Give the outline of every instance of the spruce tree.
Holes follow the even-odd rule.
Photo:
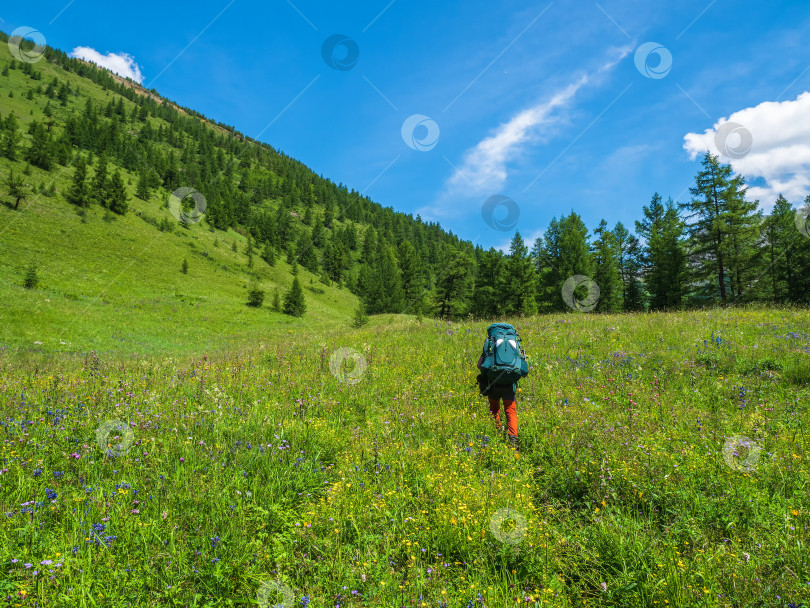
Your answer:
[[[364,305],[360,302],[356,310],[353,318],[352,327],[359,328],[367,324],[369,320],[368,315],[366,314]]]
[[[265,292],[259,288],[257,281],[253,281],[249,289],[248,294],[248,300],[247,305],[251,307],[261,307],[265,296]]]
[[[269,241],[265,241],[265,243],[262,252],[262,257],[268,265],[272,267],[275,266],[276,260],[276,256],[275,251]]]
[[[382,312],[397,313],[402,312],[405,304],[402,286],[401,272],[398,266],[395,251],[393,247],[389,245],[384,245],[378,252],[378,262],[377,275],[379,278],[382,295]]]
[[[277,287],[274,291],[273,301],[271,308],[273,312],[281,312],[281,300],[280,293]]]
[[[718,297],[724,303],[735,296],[739,300],[743,295],[744,284],[752,273],[753,245],[757,239],[760,214],[756,212],[757,202],[745,201],[746,188],[742,176],[734,176],[730,165],[721,164],[718,157],[707,152],[702,161],[702,169],[695,178],[696,184],[690,191],[693,197],[691,201],[680,206],[688,211],[686,216],[691,258],[696,280],[704,286],[703,297],[713,298]]]
[[[801,233],[795,229],[796,212],[791,205],[780,193],[770,215],[765,218],[762,231],[764,250],[762,263],[765,267],[761,274],[767,277],[768,291],[761,296],[776,302],[800,301],[798,277],[796,273],[800,247]]]
[[[505,282],[503,277],[505,262],[503,253],[491,247],[489,250],[481,253],[477,266],[477,271],[473,290],[472,303],[472,312],[477,318],[493,319],[501,315],[504,307],[501,287]]]
[[[573,211],[567,216],[563,216],[559,221],[553,218],[543,238],[536,241],[533,250],[533,254],[538,274],[538,303],[543,311],[563,311],[568,309],[562,295],[562,288],[567,280],[576,275],[583,275],[593,278],[593,261],[589,250],[588,231],[580,217]]]
[[[593,245],[593,257],[595,264],[595,271],[593,279],[599,287],[600,295],[596,311],[612,313],[622,311],[622,285],[618,259],[619,257],[618,246],[615,235],[608,229],[607,222],[603,219],[593,233],[597,238]]]
[[[19,141],[19,126],[14,112],[11,112],[6,118],[0,143],[2,147],[2,155],[11,160],[16,160],[17,156],[17,148]]]
[[[421,261],[416,250],[410,241],[404,240],[400,243],[398,250],[398,265],[401,271],[401,282],[404,302],[406,307],[417,300],[422,296],[424,289],[424,277]]]
[[[284,314],[299,317],[303,316],[306,310],[306,306],[303,291],[300,283],[297,277],[295,277],[291,286],[286,295],[285,293],[283,310]]]
[[[124,181],[119,170],[115,170],[109,181],[107,199],[110,211],[123,216],[127,211],[129,198]]]
[[[24,279],[23,286],[28,289],[33,289],[37,287],[39,283],[39,279],[36,265],[33,261],[29,266],[26,272]]]
[[[25,158],[29,163],[48,172],[52,168],[54,160],[54,155],[53,144],[51,134],[47,132],[45,128],[41,123],[35,122],[31,126],[32,141],[30,146],[25,153]]]
[[[436,281],[434,292],[435,311],[440,319],[451,318],[459,318],[465,315],[469,311],[468,300],[473,284],[472,279],[474,267],[474,261],[464,252],[448,248],[441,271]]]
[[[148,174],[146,170],[141,170],[139,174],[138,181],[136,188],[136,196],[141,199],[145,201],[149,199],[150,193],[150,189],[149,178]]]
[[[302,266],[314,274],[318,274],[319,270],[319,264],[317,252],[311,240],[309,230],[305,228],[300,233],[296,246],[296,251],[298,255],[298,259]]]
[[[528,250],[519,232],[517,230],[510,244],[510,252],[506,259],[503,275],[501,311],[505,315],[530,316],[537,313],[536,290],[536,272]]]
[[[87,182],[87,166],[83,156],[79,153],[76,163],[71,185],[65,196],[66,200],[71,203],[80,207],[87,207],[90,203],[90,199]]]
[[[108,184],[109,180],[108,173],[108,161],[106,153],[102,153],[97,159],[93,179],[92,177],[90,197],[93,201],[99,204],[103,207],[108,207]]]
[[[14,210],[18,210],[20,202],[27,197],[29,190],[29,186],[19,177],[15,177],[13,169],[9,173],[6,183],[8,190],[10,196],[15,199]]]
[[[649,295],[649,305],[652,310],[660,310],[680,307],[684,299],[687,267],[686,251],[683,237],[685,227],[677,208],[670,198],[664,206],[660,194],[654,193],[649,206],[643,206],[643,220],[635,222],[636,231],[645,241],[640,258],[643,268],[645,286]]]
[[[618,257],[618,267],[622,285],[622,310],[627,311],[636,311],[643,310],[644,306],[642,286],[640,279],[641,260],[640,262],[641,248],[637,237],[628,231],[621,222],[617,222],[613,232],[616,242]]]

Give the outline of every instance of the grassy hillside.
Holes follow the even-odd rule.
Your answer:
[[[132,359],[0,351],[0,394],[4,436],[0,499],[5,513],[0,531],[0,596],[11,606],[263,606],[394,607],[616,606],[629,607],[791,607],[810,603],[808,460],[810,314],[807,310],[762,309],[669,314],[563,315],[514,320],[534,365],[517,398],[521,451],[516,455],[494,430],[486,406],[472,386],[486,323],[439,323],[390,318],[390,324],[337,334],[291,335],[288,344],[258,344],[230,355]],[[343,347],[359,367],[336,365]],[[741,435],[757,443],[745,446],[728,442]]]
[[[1,346],[80,352],[91,350],[142,353],[193,350],[269,333],[279,324],[316,329],[348,324],[359,302],[350,289],[367,257],[360,251],[363,235],[373,227],[382,248],[412,238],[428,276],[432,265],[439,265],[444,241],[458,243],[457,237],[381,206],[317,176],[298,162],[194,113],[177,107],[155,94],[50,48],[45,59],[33,64],[13,62],[6,43],[0,45],[0,282]],[[81,207],[67,202],[79,159],[89,160],[88,185],[91,196],[97,158],[104,152],[110,159],[109,174],[122,173],[130,204],[125,214],[112,213],[96,202]],[[302,320],[269,311],[275,290],[285,293],[293,281],[287,253],[295,252],[308,308]],[[202,222],[184,227],[169,211],[169,194],[179,186],[198,188],[209,204]],[[34,125],[45,127],[51,167],[41,167],[29,157],[37,148]],[[266,293],[264,308],[247,308],[247,285],[255,279]],[[42,284],[35,290],[23,289],[23,278],[29,265],[36,264]],[[9,181],[12,171],[28,192],[16,210]],[[14,154],[5,154],[11,115],[18,124]],[[260,256],[266,244],[274,250],[278,262],[272,268]],[[140,178],[149,181],[149,193],[142,199],[135,195]],[[253,267],[249,269],[246,248],[249,233],[254,241]],[[341,248],[342,266],[329,265],[331,252]],[[343,247],[349,230],[362,240]],[[189,262],[188,275],[180,272],[184,258]],[[316,228],[322,232],[322,242],[314,243]]]

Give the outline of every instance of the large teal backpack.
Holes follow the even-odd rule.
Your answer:
[[[487,328],[488,337],[484,345],[484,360],[482,366],[483,370],[490,385],[495,384],[501,385],[506,384],[512,384],[527,376],[529,372],[528,361],[524,351],[521,347],[518,335],[515,329],[512,325],[504,323],[494,323]]]

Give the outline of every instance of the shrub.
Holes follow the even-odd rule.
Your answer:
[[[32,263],[27,270],[25,275],[23,284],[25,288],[29,289],[33,289],[38,286],[39,280],[36,266],[32,261]]]

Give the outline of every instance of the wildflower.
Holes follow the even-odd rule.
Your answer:
[[[600,585],[604,593],[607,589],[607,585],[605,582],[601,582]]]
[[[41,561],[41,565],[50,565],[53,563],[52,560],[46,560],[48,559]]]

